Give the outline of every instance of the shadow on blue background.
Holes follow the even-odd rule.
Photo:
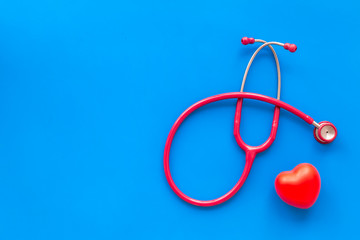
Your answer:
[[[356,1],[327,1],[307,2],[276,1],[268,2],[242,1],[82,1],[24,1],[14,0],[1,3],[0,13],[0,239],[272,239],[354,239],[358,234],[359,219],[358,140],[354,123],[359,117],[359,49],[357,45],[360,7]],[[312,128],[289,113],[282,110],[277,138],[271,148],[257,156],[247,181],[239,192],[225,204],[211,208],[200,208],[187,204],[176,196],[167,184],[163,169],[163,151],[168,132],[178,116],[194,102],[215,94],[238,91],[246,65],[257,45],[242,46],[239,40],[244,36],[298,44],[298,51],[293,54],[276,47],[282,70],[282,100],[298,108],[319,121],[329,120],[338,127],[338,138],[331,145],[320,145],[313,137]],[[183,192],[198,199],[211,199],[226,193],[240,177],[244,164],[244,153],[237,145],[232,134],[236,100],[229,100],[207,106],[191,115],[180,128],[174,139],[171,154],[171,170],[175,181]],[[291,169],[301,162],[309,162],[316,166],[322,178],[322,187],[317,203],[309,210],[296,209],[285,204],[277,196],[274,189],[274,179],[279,172]],[[247,100],[244,105],[241,129],[244,140],[251,145],[261,144],[268,137],[274,108],[267,104]],[[250,71],[245,90],[276,96],[276,70],[271,53],[267,48],[258,55]]]

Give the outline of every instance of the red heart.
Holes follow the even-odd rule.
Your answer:
[[[321,185],[321,181],[320,176],[316,168],[312,165],[308,163],[303,163],[296,166],[293,170],[289,171],[282,172],[276,177],[275,182],[275,188],[277,193],[282,200],[286,203],[292,206],[305,209],[311,207],[316,201],[320,192]]]

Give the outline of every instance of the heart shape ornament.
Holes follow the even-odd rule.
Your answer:
[[[320,192],[321,185],[321,181],[320,176],[316,168],[312,165],[308,163],[302,163],[298,165],[293,169],[294,170],[281,172],[275,179],[275,188],[277,193],[282,200],[286,203],[292,206],[299,208],[306,209],[311,207],[316,201]]]

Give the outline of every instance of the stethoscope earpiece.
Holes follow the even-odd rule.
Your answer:
[[[256,42],[262,42],[267,43],[264,41],[259,40],[261,41],[257,40],[259,41],[257,41],[253,38],[244,37],[241,39],[241,43],[244,45],[252,44]],[[297,50],[297,46],[294,44],[287,43],[283,44],[282,43],[278,44],[275,45],[279,45],[285,47],[283,48],[290,51],[291,52],[295,52]]]
[[[319,126],[314,128],[314,136],[316,140],[320,143],[325,144],[331,143],[336,138],[337,134],[337,130],[335,126],[330,122],[326,121],[323,121],[318,124]]]

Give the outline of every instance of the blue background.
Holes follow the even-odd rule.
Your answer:
[[[0,9],[0,239],[250,239],[300,239],[353,238],[359,235],[359,140],[356,123],[359,118],[359,40],[360,6],[356,1],[209,1],[125,1],[105,0],[23,1],[1,1]],[[319,121],[328,120],[337,125],[338,137],[331,145],[320,145],[313,137],[313,128],[289,113],[282,110],[277,138],[271,148],[257,156],[250,174],[242,189],[229,201],[217,207],[201,208],[187,204],[176,196],[167,184],[163,169],[163,151],[168,132],[176,119],[188,106],[203,98],[220,93],[238,91],[247,62],[258,45],[242,46],[239,40],[244,36],[295,43],[299,50],[293,54],[277,46],[283,77],[282,100],[298,108]],[[235,99],[209,105],[196,112],[182,125],[174,139],[171,155],[171,169],[175,181],[186,194],[198,199],[209,199],[221,196],[235,184],[242,172],[244,164],[244,155],[232,135]],[[274,179],[279,172],[291,169],[301,162],[313,163],[321,173],[322,187],[317,203],[310,210],[301,210],[288,206],[279,199],[274,190]],[[254,145],[260,144],[268,138],[273,109],[272,105],[246,100],[244,106],[241,130],[245,142]],[[276,92],[276,71],[271,52],[267,49],[260,53],[251,70],[244,90],[274,96]]]

